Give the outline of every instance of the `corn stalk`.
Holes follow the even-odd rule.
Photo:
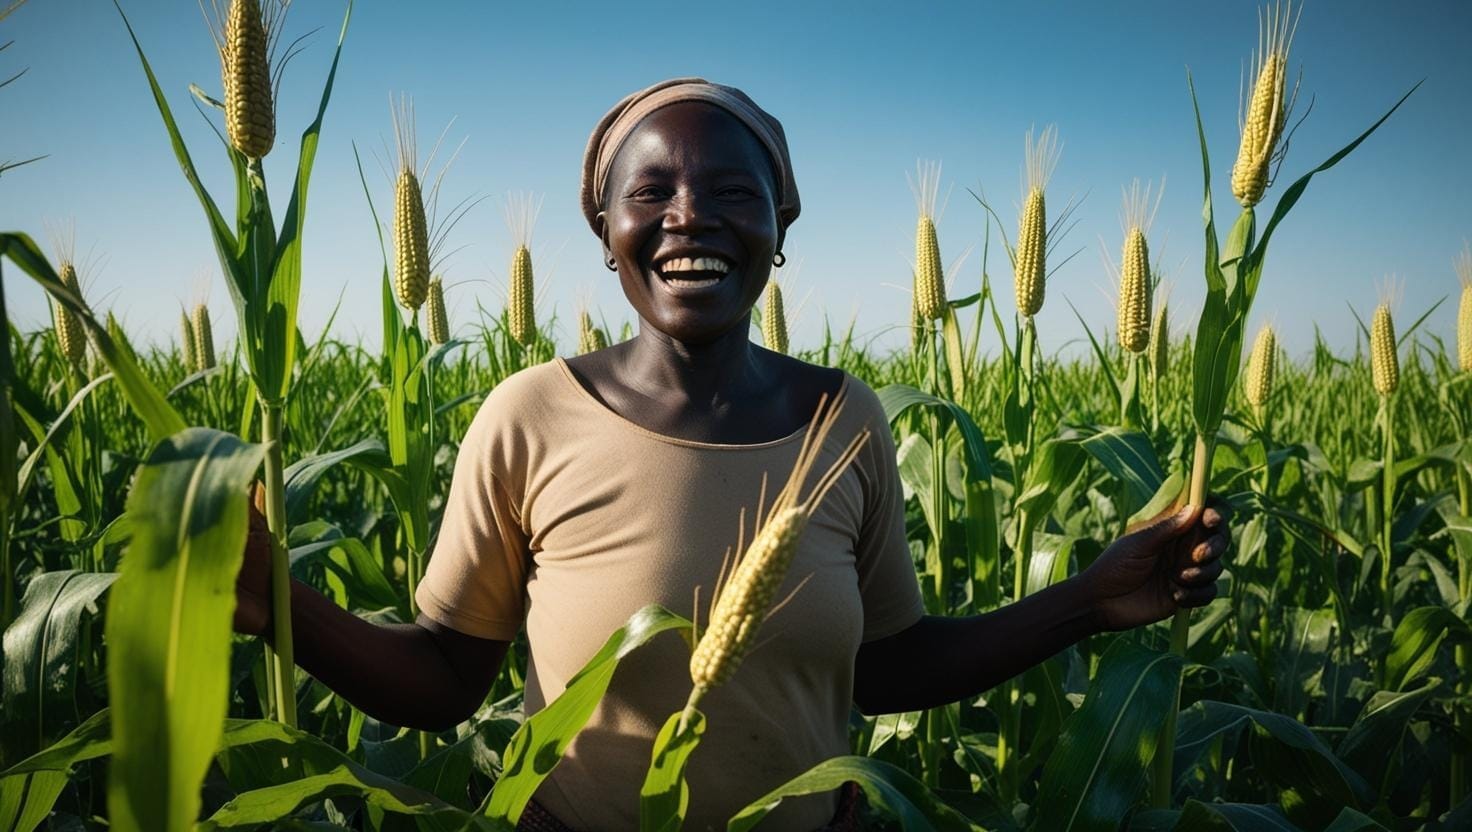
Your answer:
[[[349,1],[315,118],[302,135],[298,165],[290,200],[278,235],[267,196],[264,169],[260,158],[249,158],[221,137],[235,176],[237,217],[233,230],[202,183],[167,102],[136,35],[119,6],[180,166],[202,206],[237,314],[239,333],[262,418],[262,441],[268,446],[265,488],[271,547],[274,650],[267,648],[277,719],[291,726],[296,724],[290,605],[290,582],[283,474],[284,442],[282,414],[290,393],[298,336],[296,324],[301,278],[302,241],[308,185],[352,7]],[[222,106],[196,90],[196,95],[212,106]]]

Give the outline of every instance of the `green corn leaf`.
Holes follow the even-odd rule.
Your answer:
[[[9,832],[30,832],[46,820],[67,782],[70,769],[78,763],[112,754],[110,711],[103,709],[89,718],[57,743],[0,773],[0,829]]]
[[[1449,640],[1465,643],[1472,640],[1472,627],[1450,610],[1443,607],[1428,606],[1415,609],[1404,615],[1394,632],[1391,651],[1386,658],[1387,687],[1391,690],[1404,690],[1407,685],[1415,681],[1430,667],[1443,640]]]
[[[1325,829],[1324,832],[1389,832],[1387,828],[1372,818],[1354,809],[1345,807]]]
[[[21,760],[40,750],[66,731],[68,721],[76,720],[75,683],[78,647],[87,610],[115,580],[116,573],[86,573],[68,570],[41,574],[29,580],[16,618],[4,632],[3,701],[4,718],[0,735],[5,760]]]
[[[625,625],[613,633],[601,649],[570,681],[561,695],[527,720],[512,738],[503,755],[504,772],[480,812],[495,821],[514,827],[537,788],[560,760],[567,747],[589,718],[604,694],[620,659],[656,635],[668,630],[690,632],[691,622],[657,605],[649,605],[636,612]]]
[[[139,41],[118,0],[113,1],[123,21],[140,60],[156,104],[169,136],[173,150],[187,181],[191,185],[205,212],[216,248],[233,294],[244,292],[246,287],[239,285],[234,255],[237,248],[236,238],[216,204],[201,182],[191,157],[179,131],[170,108],[145,55]]]
[[[1393,792],[1394,785],[1390,780],[1400,769],[1398,758],[1403,738],[1412,718],[1441,686],[1441,680],[1431,676],[1418,688],[1407,691],[1378,691],[1369,699],[1351,727],[1336,746],[1337,755],[1363,776],[1383,795]]]
[[[1038,793],[1038,813],[1031,829],[1064,832],[1117,829],[1121,817],[1144,796],[1150,762],[1155,754],[1162,712],[1173,707],[1182,664],[1181,656],[1148,650],[1123,637],[1116,637],[1105,652],[1082,705],[1066,720],[1054,751],[1046,761]]]
[[[1329,659],[1330,642],[1334,632],[1335,620],[1333,612],[1328,609],[1310,610],[1291,606],[1283,611],[1280,627],[1281,636],[1274,654],[1272,681],[1273,692],[1272,708],[1279,713],[1296,716],[1305,710],[1312,696],[1319,687],[1323,671]]]
[[[107,790],[113,829],[167,832],[192,828],[200,806],[200,784],[219,740],[226,712],[235,577],[242,561],[247,525],[247,489],[264,459],[264,448],[214,430],[193,427],[160,442],[139,471],[127,502],[134,533],[110,597],[106,623],[108,673],[115,747]]]
[[[1207,803],[1193,799],[1187,801],[1174,828],[1186,832],[1303,832],[1301,828],[1290,822],[1280,807],[1275,805],[1232,803]]]
[[[1065,439],[1051,439],[1042,443],[1037,450],[1032,464],[1028,470],[1024,486],[1017,500],[1018,509],[1027,511],[1030,522],[1040,523],[1053,508],[1062,491],[1077,480],[1082,472],[1087,456],[1078,442]]]
[[[308,189],[326,110],[331,95],[354,2],[349,0],[315,118],[302,135],[297,172],[283,222],[280,239],[273,241],[274,254],[263,316],[263,337],[266,348],[261,376],[263,397],[285,400],[289,391],[297,347],[297,319],[301,280],[303,230],[305,222]]]
[[[1236,736],[1250,727],[1254,762],[1265,769],[1264,774],[1276,779],[1279,785],[1299,787],[1302,792],[1326,803],[1341,806],[1363,806],[1373,794],[1364,779],[1340,759],[1305,725],[1285,715],[1212,700],[1201,700],[1182,710],[1178,727],[1175,754],[1177,784],[1181,784],[1187,774],[1218,736]]]
[[[1144,505],[1150,502],[1166,479],[1149,437],[1140,431],[1111,426],[1098,429],[1085,428],[1077,431],[1083,435],[1077,442],[1116,479],[1124,485],[1129,498],[1134,505]]]
[[[161,440],[184,429],[186,423],[141,370],[135,357],[125,342],[117,340],[92,314],[81,297],[68,290],[33,240],[27,235],[17,232],[0,232],[0,257],[8,257],[35,280],[59,303],[73,313],[86,327],[95,350],[112,371],[128,403],[143,422],[154,440]]]
[[[856,782],[862,790],[871,808],[898,822],[899,828],[908,832],[970,832],[981,829],[938,799],[922,783],[894,765],[868,757],[844,756],[827,760],[750,803],[731,818],[727,826],[728,832],[746,832],[754,827],[785,798],[833,791],[849,782]]]
[[[201,832],[234,829],[258,829],[264,824],[270,825],[308,805],[330,798],[351,798],[361,801],[370,810],[414,817],[418,829],[448,832],[463,830],[491,830],[495,828],[491,822],[448,804],[436,797],[353,763],[344,758],[344,762],[327,772],[307,776],[279,785],[246,792],[237,796],[196,828]]]
[[[336,465],[362,460],[363,464],[381,467],[391,465],[382,442],[375,438],[367,438],[342,449],[301,458],[286,468],[283,474],[285,486],[285,501],[289,523],[293,525],[304,522],[308,519],[305,514],[308,502],[321,478]]]
[[[1334,167],[1371,135],[1415,92],[1424,81],[1419,81],[1373,124],[1347,145],[1332,155],[1324,162],[1302,176],[1286,189],[1276,205],[1259,241],[1251,256],[1251,263],[1248,270],[1252,284],[1249,291],[1254,292],[1265,260],[1268,243],[1277,227],[1305,192],[1314,175]]]
[[[684,713],[673,713],[654,740],[651,764],[640,792],[640,832],[679,832],[689,801],[689,788],[684,775],[688,760],[698,746],[705,729],[705,717],[700,711],[694,710],[689,724],[683,732],[678,731]]]

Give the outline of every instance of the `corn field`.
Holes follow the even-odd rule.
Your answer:
[[[1472,253],[1447,266],[1447,288],[1460,305],[1457,332],[1434,332],[1388,304],[1366,313],[1353,351],[1316,340],[1311,356],[1289,357],[1270,328],[1246,331],[1259,280],[1275,280],[1266,250],[1288,210],[1312,216],[1314,176],[1355,177],[1353,152],[1407,100],[1378,103],[1380,118],[1317,168],[1281,152],[1292,110],[1287,9],[1268,13],[1235,163],[1206,145],[1201,120],[1231,117],[1230,103],[1199,101],[1207,295],[1201,313],[1167,306],[1148,248],[1155,205],[1150,183],[1126,188],[1116,331],[1091,331],[1086,355],[1043,355],[1035,323],[1072,206],[1046,192],[1061,147],[1051,127],[1017,143],[1026,178],[1018,216],[975,198],[981,267],[948,276],[934,218],[941,169],[923,164],[914,182],[918,219],[909,348],[883,352],[827,324],[819,343],[788,342],[780,272],[753,315],[752,338],[769,348],[851,373],[878,392],[894,434],[914,569],[930,615],[984,614],[1084,571],[1112,539],[1176,507],[1217,499],[1230,510],[1234,542],[1216,600],[1157,625],[1090,637],[977,698],[923,711],[851,718],[851,755],[827,761],[770,795],[748,795],[730,830],[753,829],[780,799],[860,783],[865,828],[919,830],[1472,830]],[[209,194],[195,170],[222,160],[179,139],[174,106],[147,62],[146,38],[126,24],[164,128],[201,208],[233,305],[240,336],[217,343],[208,307],[181,309],[180,334],[139,350],[114,318],[89,303],[71,242],[50,253],[25,228],[0,233],[0,290],[29,277],[50,293],[54,326],[25,333],[0,316],[0,553],[3,559],[3,704],[0,708],[0,830],[513,829],[530,796],[597,705],[620,658],[652,638],[691,641],[696,694],[657,738],[642,805],[644,829],[679,829],[687,798],[681,768],[700,737],[699,693],[741,669],[716,663],[679,611],[647,607],[616,632],[561,697],[530,718],[522,712],[528,645],[518,640],[476,715],[447,731],[416,731],[376,721],[294,665],[290,615],[275,614],[273,642],[232,634],[231,619],[255,482],[271,548],[276,609],[286,608],[293,577],[370,622],[412,622],[462,437],[486,394],[521,369],[619,341],[597,310],[580,310],[574,341],[559,344],[533,304],[536,200],[526,195],[507,207],[517,246],[503,255],[512,284],[507,298],[449,306],[436,266],[464,205],[435,216],[439,176],[416,153],[412,103],[395,103],[393,183],[362,178],[383,253],[381,347],[305,336],[296,327],[307,195],[319,133],[330,128],[335,56],[311,125],[276,125],[272,95],[311,95],[300,78],[275,91],[267,52],[280,24],[276,0],[233,0],[218,21],[223,92],[195,94],[219,124],[235,194]],[[1230,179],[1240,212],[1223,236],[1211,210],[1211,177]],[[266,201],[266,171],[295,182],[287,205]],[[799,522],[803,495],[791,494],[779,522]],[[998,311],[996,293],[1016,292],[1018,315]],[[336,44],[351,40],[348,9]],[[758,612],[773,600],[752,589]]]

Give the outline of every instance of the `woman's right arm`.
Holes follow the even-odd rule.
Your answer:
[[[477,638],[443,626],[421,614],[415,623],[382,625],[363,620],[301,582],[293,581],[291,596],[293,645],[297,664],[368,715],[389,724],[435,731],[447,730],[472,715],[482,703],[496,677],[507,650],[508,642]],[[234,621],[236,632],[271,638],[269,540],[264,518],[253,506],[245,559],[236,583],[237,605]]]

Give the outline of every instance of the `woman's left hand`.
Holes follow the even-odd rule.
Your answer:
[[[1116,540],[1079,576],[1094,604],[1100,625],[1107,630],[1122,630],[1159,621],[1175,613],[1177,609],[1204,606],[1217,596],[1216,580],[1223,571],[1222,556],[1231,544],[1224,506],[1216,502],[1204,508],[1190,506]]]

